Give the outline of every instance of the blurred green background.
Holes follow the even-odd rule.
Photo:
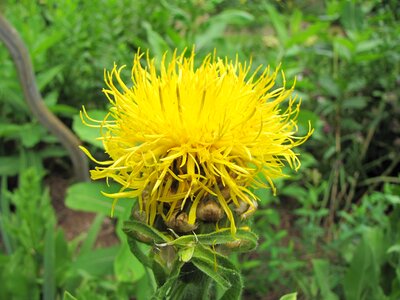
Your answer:
[[[312,0],[274,1],[180,0],[168,1],[102,0],[84,1],[8,0],[1,4],[0,9],[21,35],[30,51],[39,87],[47,107],[75,132],[98,157],[102,156],[101,144],[92,138],[97,134],[81,125],[79,110],[83,104],[93,116],[103,116],[108,101],[102,93],[104,69],[111,69],[114,63],[130,66],[137,49],[147,50],[158,59],[167,50],[190,48],[195,44],[198,61],[215,48],[219,56],[238,57],[242,61],[252,59],[254,68],[261,64],[276,67],[280,62],[289,84],[297,77],[296,92],[302,99],[302,110],[299,116],[299,131],[304,134],[310,121],[315,130],[313,137],[299,149],[302,168],[288,179],[277,181],[278,194],[275,198],[268,189],[255,191],[262,200],[253,220],[253,229],[260,237],[258,249],[250,254],[231,256],[245,277],[244,299],[277,299],[284,294],[297,291],[300,299],[385,299],[400,300],[400,5],[397,0],[378,1]],[[98,193],[104,184],[71,183],[71,166],[65,150],[32,116],[25,102],[13,63],[4,45],[0,44],[0,295],[0,299],[108,299],[149,299],[155,284],[151,274],[129,253],[120,223],[128,217],[131,203],[119,201],[114,219],[108,219],[111,203]]]

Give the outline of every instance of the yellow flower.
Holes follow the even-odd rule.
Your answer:
[[[93,179],[111,178],[122,186],[120,193],[106,194],[114,199],[138,197],[140,211],[145,212],[147,222],[152,225],[158,216],[167,222],[179,212],[186,211],[188,224],[195,224],[197,206],[208,197],[213,197],[229,220],[232,233],[236,231],[234,212],[239,211],[245,215],[256,208],[257,198],[249,189],[270,186],[275,193],[273,179],[284,175],[282,171],[285,161],[292,168],[297,169],[300,165],[299,159],[292,149],[306,140],[312,132],[301,138],[294,136],[297,131],[296,120],[300,104],[291,96],[294,86],[289,89],[284,87],[274,88],[276,78],[279,73],[278,69],[271,73],[269,67],[257,76],[260,69],[250,74],[250,65],[218,58],[214,55],[208,55],[199,67],[195,68],[195,55],[193,51],[188,57],[174,53],[169,62],[164,54],[160,67],[147,54],[146,67],[141,64],[142,55],[139,51],[135,56],[131,74],[132,86],[127,86],[121,79],[122,66],[104,74],[108,88],[103,90],[112,106],[105,120],[96,121],[90,118],[83,109],[86,118],[94,123],[87,125],[100,127],[103,145],[111,160],[98,162],[83,148],[86,154],[100,165],[90,172]],[[287,110],[281,111],[280,104],[288,99]],[[283,83],[285,78],[282,71]]]

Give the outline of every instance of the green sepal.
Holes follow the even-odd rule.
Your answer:
[[[207,247],[201,246],[203,245],[198,245],[195,249],[191,262],[198,268],[207,275],[224,288],[227,289],[221,299],[231,300],[234,299],[240,299],[241,292],[243,288],[243,281],[239,271],[236,267],[227,257],[220,254]]]
[[[190,261],[193,255],[195,248],[196,247],[187,247],[182,249],[178,252],[179,256],[179,259],[184,262],[186,262]]]
[[[163,300],[168,298],[168,295],[176,283],[179,277],[181,269],[184,264],[185,263],[178,260],[176,260],[173,266],[172,270],[167,279],[165,283],[158,288],[152,298],[152,300]]]
[[[151,266],[159,286],[160,285],[164,284],[167,278],[172,271],[175,265],[177,259],[176,250],[173,246],[168,246],[159,247],[154,247],[150,253],[150,260],[153,262]]]
[[[136,258],[146,266],[151,268],[152,266],[152,262],[148,256],[140,249],[137,243],[135,238],[128,234],[127,239],[130,250],[136,257]]]
[[[128,220],[130,221],[125,221],[123,227],[123,231],[129,236],[139,241],[150,245],[154,245],[154,243],[166,243],[171,241],[171,238],[170,238],[154,228],[142,222],[134,220]]]
[[[239,228],[234,236],[229,229],[224,229],[214,232],[206,234],[198,234],[188,235],[182,236],[174,240],[169,243],[170,245],[174,245],[182,247],[186,247],[189,245],[194,245],[198,243],[204,245],[212,246],[221,245],[225,245],[224,247],[232,251],[246,252],[252,250],[256,248],[258,239],[257,235],[250,231],[243,229]]]

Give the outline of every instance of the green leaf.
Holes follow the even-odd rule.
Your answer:
[[[215,266],[215,264],[213,260],[209,260],[204,258],[200,259],[197,257],[193,257],[191,262],[200,270],[211,278],[218,284],[224,288],[228,290],[231,286],[231,284],[221,273],[228,270]]]
[[[38,89],[41,91],[43,91],[46,86],[54,79],[54,77],[61,73],[63,66],[61,65],[59,65],[45,70],[38,74],[36,78],[37,80]]]
[[[111,184],[108,186],[102,182],[84,182],[82,183],[78,183],[73,185],[68,188],[65,203],[68,208],[89,212],[100,213],[106,215],[110,215],[112,207],[113,200],[101,194],[100,190],[109,193],[117,192],[120,188],[118,184]],[[126,211],[130,211],[132,206],[135,201],[132,199],[121,199],[115,204],[114,211],[114,217],[123,217]]]
[[[152,263],[148,256],[145,254],[139,246],[135,238],[134,239],[131,235],[127,234],[128,235],[127,239],[128,245],[132,254],[146,266],[150,268],[152,268]]]
[[[79,115],[75,115],[73,118],[73,122],[72,127],[74,131],[78,136],[82,140],[91,144],[101,149],[105,148],[104,147],[102,141],[100,140],[101,134],[100,128],[96,128],[90,127],[84,124],[81,119]],[[87,113],[89,117],[99,121],[104,120],[105,116],[107,115],[107,111],[103,110],[88,110]],[[83,117],[85,121],[89,124],[93,123],[85,117]]]
[[[303,109],[301,109],[299,113],[297,118],[299,127],[299,135],[305,135],[308,133],[310,126],[315,129],[316,127],[320,125],[320,119],[318,115],[313,112],[309,110]]]
[[[278,36],[280,41],[284,44],[288,41],[288,37],[289,37],[283,15],[279,14],[275,7],[271,4],[265,4],[265,7],[268,13],[269,19],[269,20],[272,24]]]
[[[132,283],[137,281],[141,279],[145,274],[145,270],[143,265],[130,251],[128,243],[125,240],[122,244],[120,249],[115,259],[114,264],[114,271],[118,281]]]
[[[194,247],[188,247],[183,249],[182,249],[178,252],[181,261],[186,262],[190,261],[193,255],[194,251]]]
[[[88,253],[78,256],[76,260],[71,264],[71,272],[76,273],[84,272],[93,276],[98,276],[113,275],[114,273],[113,267],[114,261],[118,252],[119,252],[120,246],[112,246],[114,247],[96,249]]]
[[[351,300],[358,300],[364,292],[368,291],[372,299],[379,299],[382,292],[379,281],[380,279],[380,272],[381,266],[384,261],[385,249],[384,236],[381,228],[366,228],[363,233],[362,239],[355,251],[350,265],[343,281],[343,285],[346,299]]]
[[[182,236],[169,243],[172,245],[177,245],[183,247],[187,245],[193,245],[197,243],[204,245],[208,245],[212,246],[217,245],[221,245],[230,249],[230,250],[247,252],[253,249],[257,246],[257,241],[258,237],[253,232],[239,228],[234,236],[229,229],[224,229],[214,232],[207,234],[188,235]]]
[[[387,250],[387,253],[400,253],[400,244],[397,244],[392,246]]]
[[[38,35],[32,48],[32,56],[46,55],[46,51],[53,46],[59,43],[64,37],[65,31],[56,31],[51,33],[49,32],[45,34],[40,34]]]
[[[335,37],[333,40],[333,46],[335,50],[335,52],[338,56],[347,60],[347,61],[351,61],[355,46],[349,39],[345,38],[338,36],[340,37]]]
[[[154,295],[153,294],[152,300],[163,300],[167,298],[166,296],[168,292],[173,286],[177,281],[179,277],[181,268],[184,264],[185,263],[178,260],[176,260],[171,272],[167,280],[163,285],[159,287]]]
[[[14,238],[7,226],[11,219],[12,215],[10,208],[10,203],[8,195],[7,196],[8,190],[8,186],[7,177],[0,173],[1,176],[0,181],[0,213],[1,211],[0,218],[0,230],[2,241],[4,245],[5,251],[7,255],[11,255],[13,251]],[[0,167],[1,169],[1,164]]]
[[[34,123],[32,124],[24,124],[24,125],[19,133],[21,138],[22,143],[25,147],[30,148],[36,145],[41,141],[42,137],[46,134],[46,130],[40,124]]]
[[[170,50],[170,48],[167,43],[161,35],[152,28],[151,24],[145,21],[141,23],[145,30],[147,35],[147,39],[150,47],[148,48],[152,49],[152,56],[157,57],[158,61],[160,61],[164,53],[168,50]]]
[[[366,107],[368,102],[368,100],[366,97],[360,96],[355,96],[345,99],[342,103],[342,108],[347,109],[356,109],[360,110]]]
[[[68,291],[64,291],[63,300],[78,300],[78,299],[71,295]]]
[[[283,296],[278,300],[296,300],[297,298],[297,293],[292,293],[290,294],[288,294]]]
[[[153,227],[141,222],[134,220],[128,220],[130,221],[125,221],[123,227],[123,231],[129,236],[144,243],[143,238],[148,238],[148,244],[161,243],[166,243],[171,241],[171,239],[157,230]]]
[[[197,267],[214,280],[220,285],[227,289],[221,299],[227,300],[234,299],[239,299],[243,288],[243,283],[242,278],[239,272],[236,267],[227,257],[220,254],[212,250],[208,247],[204,247],[201,245],[197,245],[194,252],[193,257],[191,261]]]
[[[232,24],[244,24],[250,22],[255,18],[250,14],[243,11],[231,9],[232,10],[225,10],[219,14],[215,16],[209,18],[206,23],[206,29],[201,33],[196,35],[195,40],[196,49],[198,50],[209,44],[214,40],[219,38],[223,38],[227,25]]]
[[[17,136],[21,130],[21,125],[4,123],[0,123],[0,137],[10,137]]]
[[[345,1],[341,12],[341,21],[344,26],[347,30],[354,31],[359,31],[362,29],[364,21],[364,16],[363,11],[355,1]]]
[[[326,76],[321,76],[319,79],[319,83],[328,95],[336,98],[340,98],[342,93],[341,90],[336,81],[334,81],[332,77]]]
[[[80,248],[80,255],[85,254],[89,252],[93,249],[99,233],[101,229],[105,216],[102,214],[98,214],[93,221],[88,231],[83,243]]]
[[[329,277],[329,265],[328,261],[320,259],[313,259],[312,262],[314,272],[316,281],[317,281],[318,286],[321,291],[321,295],[323,299],[330,300],[337,300],[338,298],[331,290],[331,282],[332,282]]]
[[[44,259],[43,292],[43,300],[50,300],[55,299],[56,292],[55,273],[55,241],[54,232],[55,228],[53,223],[49,223],[46,229],[45,238],[44,255]]]
[[[245,25],[251,22],[255,19],[253,15],[249,13],[242,10],[232,9],[227,9],[216,15],[211,17],[208,21],[209,22],[215,22],[219,23],[219,22],[227,24],[236,25]]]
[[[20,162],[20,158],[17,156],[1,156],[0,159],[0,175],[11,176],[18,174],[19,170]]]

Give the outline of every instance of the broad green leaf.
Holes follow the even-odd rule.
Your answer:
[[[299,113],[297,118],[299,129],[299,135],[305,135],[309,132],[310,127],[316,129],[320,126],[320,118],[313,112],[309,110],[303,109],[301,109]]]
[[[365,16],[364,17],[363,11],[356,2],[350,1],[345,1],[343,4],[341,14],[341,21],[344,26],[347,30],[356,32],[362,30],[364,24],[364,20]]]
[[[93,221],[88,231],[83,243],[80,248],[80,256],[89,252],[93,249],[99,233],[100,231],[105,217],[104,214],[98,214]]]
[[[242,10],[232,9],[227,9],[216,15],[211,17],[208,21],[209,22],[221,22],[227,24],[243,25],[248,23],[254,20],[254,16],[247,12]]]
[[[292,293],[290,294],[288,294],[283,296],[278,300],[296,300],[297,298],[297,293]]]
[[[372,299],[378,299],[382,293],[382,290],[379,283],[381,266],[384,261],[385,250],[385,246],[382,229],[380,228],[366,228],[363,233],[362,239],[355,251],[350,265],[344,278],[343,283],[346,299],[351,300],[355,300],[359,299],[363,293],[368,291]]]
[[[139,246],[135,237],[134,239],[131,235],[127,234],[128,235],[127,240],[129,248],[131,252],[141,263],[150,268],[152,268],[152,263],[150,259],[142,250]]]
[[[317,281],[318,286],[321,291],[321,295],[323,299],[330,300],[337,300],[338,298],[331,290],[331,281],[329,277],[329,265],[328,261],[320,259],[313,259],[312,262],[314,272],[316,281]]]
[[[91,275],[92,276],[103,276],[107,275],[110,276],[114,274],[113,266],[116,256],[120,249],[120,246],[112,246],[114,247],[96,249],[90,252],[83,255],[78,256],[76,260],[72,263],[71,268],[71,272],[75,273],[79,273],[83,272]]]
[[[132,283],[137,281],[141,279],[145,274],[145,270],[143,264],[131,253],[127,242],[125,240],[121,246],[117,255],[114,262],[114,268],[115,274],[118,280],[122,282],[127,282]]]
[[[54,104],[53,106],[49,107],[49,110],[53,113],[59,116],[71,117],[74,118],[79,114],[79,110],[75,107],[70,106],[65,104]]]
[[[392,246],[387,250],[387,253],[400,253],[400,244],[397,244]]]
[[[333,78],[328,76],[321,76],[319,79],[319,83],[325,92],[330,96],[332,96],[336,98],[340,98],[342,93],[340,88],[336,80],[333,80]]]
[[[64,31],[55,31],[50,33],[44,34],[39,34],[36,39],[34,44],[32,47],[32,55],[33,57],[37,55],[46,55],[46,51],[53,46],[57,44],[63,39],[66,32]]]
[[[356,44],[356,52],[359,54],[363,52],[368,52],[372,51],[376,49],[382,44],[382,40],[380,39],[368,39],[370,40],[361,41]],[[378,54],[379,56],[379,53]]]
[[[81,119],[79,115],[75,115],[73,118],[73,122],[72,127],[74,131],[78,136],[82,140],[102,149],[104,148],[101,139],[100,141],[101,133],[100,128],[96,128],[90,127],[84,124]],[[99,110],[90,110],[86,112],[90,118],[101,121],[104,120],[105,116],[107,115],[107,111]],[[93,122],[89,120],[83,115],[83,120],[89,124],[93,124]]]
[[[0,123],[0,137],[10,137],[17,136],[21,129],[21,125],[4,123]]]
[[[205,45],[210,44],[210,41],[220,38],[223,38],[227,25],[232,24],[244,24],[253,20],[254,18],[252,15],[246,12],[238,10],[230,10],[228,9],[215,16],[210,17],[207,21],[205,25],[206,29],[201,33],[196,35],[195,40],[196,49],[202,49]]]
[[[100,213],[107,215],[111,214],[113,200],[101,194],[101,190],[109,193],[118,192],[119,187],[116,183],[109,186],[102,182],[85,182],[83,183],[78,183],[73,185],[68,188],[65,203],[68,208],[89,212]],[[114,211],[114,217],[123,217],[127,209],[130,211],[135,199],[121,199],[115,204]]]
[[[38,123],[35,123],[31,124],[25,124],[19,134],[21,138],[22,144],[26,147],[30,148],[38,144],[46,133],[46,129],[39,124]]]

